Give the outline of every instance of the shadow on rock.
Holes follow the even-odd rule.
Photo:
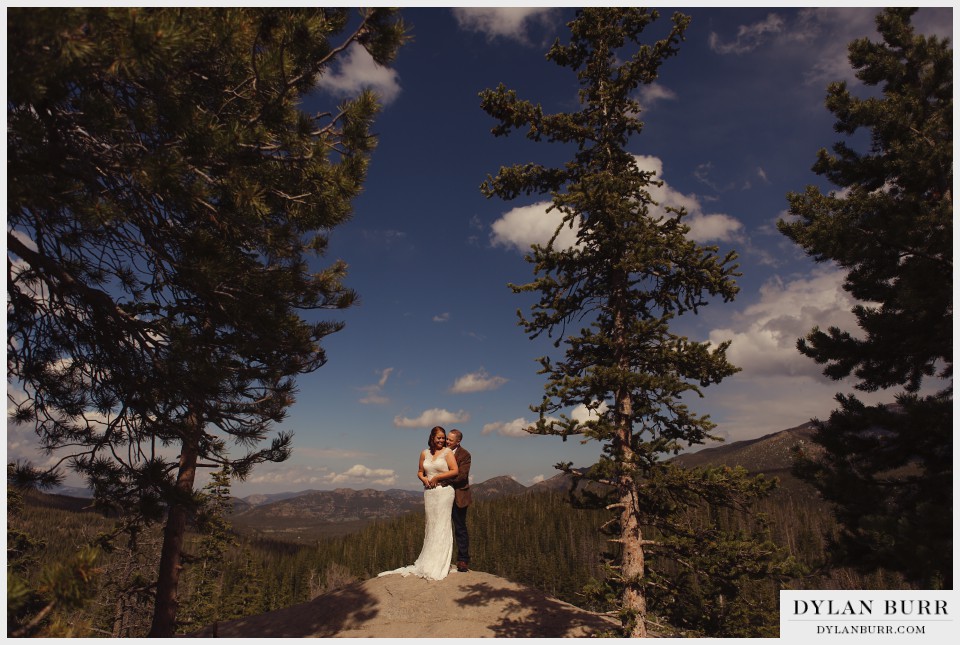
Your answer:
[[[378,602],[359,585],[352,585],[343,589],[326,594],[308,602],[262,614],[233,620],[209,626],[199,632],[188,635],[192,637],[332,637],[347,629],[356,629],[379,615]]]
[[[486,583],[477,583],[465,588],[466,594],[455,602],[465,608],[473,606],[502,605],[501,618],[489,627],[496,637],[513,638],[527,637],[534,638],[558,638],[574,636],[587,636],[595,632],[610,631],[619,625],[602,617],[580,610],[554,598],[547,597],[534,589],[518,589],[496,588]]]

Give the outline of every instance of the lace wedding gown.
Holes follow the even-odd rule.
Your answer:
[[[430,580],[443,580],[449,573],[453,548],[453,539],[451,514],[454,501],[454,488],[447,486],[438,486],[432,489],[424,489],[424,500],[426,520],[424,541],[421,552],[414,564],[377,574],[381,576],[399,574],[403,576],[414,575]],[[435,455],[431,455],[429,449],[424,451],[424,474],[429,478],[449,470],[446,459],[449,450],[445,448]]]

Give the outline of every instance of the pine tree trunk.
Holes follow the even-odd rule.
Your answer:
[[[621,512],[621,524],[622,554],[621,574],[625,582],[622,600],[622,608],[630,613],[631,619],[625,626],[629,628],[629,636],[642,638],[647,636],[646,625],[646,602],[641,580],[645,570],[645,559],[642,542],[642,530],[638,520],[637,513],[633,510],[637,503],[633,490],[634,483],[630,477],[629,486],[622,495],[620,501],[624,506]]]
[[[153,621],[148,637],[174,637],[178,605],[177,589],[182,568],[182,554],[189,509],[183,502],[175,500],[170,503],[160,559]],[[176,486],[179,499],[188,499],[193,491],[198,458],[197,447],[193,441],[185,440],[182,446],[179,469]]]
[[[620,510],[620,536],[622,548],[621,575],[625,584],[623,592],[621,609],[630,617],[624,626],[629,629],[629,637],[646,637],[646,605],[642,579],[645,572],[645,561],[642,539],[642,530],[638,515],[636,492],[637,483],[633,474],[634,453],[632,443],[633,402],[631,392],[627,387],[621,386],[616,393],[615,410],[616,437],[615,442],[620,462],[626,466],[618,481]],[[615,276],[617,288],[611,300],[614,311],[613,329],[616,349],[615,360],[624,374],[631,372],[630,355],[626,348],[626,322],[629,316],[624,305],[626,299],[622,295],[625,290],[626,275],[620,274]]]

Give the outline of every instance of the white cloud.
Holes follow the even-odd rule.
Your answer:
[[[695,178],[715,192],[724,192],[733,188],[734,184],[721,185],[711,178],[711,174],[713,170],[713,163],[708,161],[700,164],[696,167],[693,173]]]
[[[531,485],[533,485],[542,482],[546,480],[545,476],[541,474],[538,474],[531,479]]]
[[[458,378],[450,390],[453,393],[469,393],[487,391],[498,389],[509,380],[499,376],[490,377],[482,368],[479,371],[466,374]]]
[[[22,231],[14,229],[8,231],[10,235],[15,238],[30,250],[36,252],[38,248],[35,241]]]
[[[341,473],[334,472],[325,467],[283,463],[285,464],[262,464],[244,481],[248,489],[252,485],[259,490],[295,490],[314,487],[339,486],[395,486],[397,479],[395,471],[391,469],[375,469],[359,464],[353,466]]]
[[[796,348],[797,339],[806,335],[817,325],[822,329],[836,326],[854,333],[858,331],[851,309],[855,302],[842,288],[845,272],[834,267],[817,266],[807,276],[786,280],[776,277],[770,279],[761,287],[759,301],[735,315],[728,327],[711,331],[708,339],[715,345],[727,340],[733,341],[727,352],[729,361],[744,370],[726,379],[706,393],[711,415],[718,424],[715,433],[731,441],[750,439],[800,425],[815,417],[825,419],[836,406],[834,397],[837,392],[853,392],[853,383],[849,381],[834,381],[822,375],[823,366],[803,355]],[[893,401],[893,393],[881,391],[873,393],[857,392],[857,397],[868,404]]]
[[[806,84],[821,87],[832,81],[846,81],[852,84],[859,83],[848,61],[848,44],[856,39],[866,37],[874,41],[880,40],[874,20],[880,9],[870,7],[840,7],[836,8],[803,8],[790,18],[771,13],[762,20],[748,25],[739,25],[735,38],[727,39],[713,31],[709,37],[709,45],[713,51],[722,55],[731,54],[742,55],[761,50],[768,56],[774,48],[778,56],[799,56],[809,66],[804,78]],[[921,8],[912,21],[918,33],[952,36],[950,8]],[[822,101],[822,93],[817,99]]]
[[[457,7],[452,9],[454,15],[460,28],[469,31],[475,31],[485,34],[489,41],[499,37],[513,40],[525,44],[529,42],[528,30],[533,24],[546,22],[554,10],[549,8],[495,7],[471,8]]]
[[[515,249],[525,253],[529,251],[532,244],[546,245],[562,221],[562,214],[556,209],[547,212],[551,202],[539,202],[532,205],[514,208],[493,223],[492,227],[491,242],[493,246],[502,246]],[[570,248],[576,241],[577,220],[572,229],[566,226],[562,228],[555,242],[556,248]]]
[[[424,428],[428,429],[438,425],[441,426],[466,423],[470,418],[470,414],[462,410],[455,413],[441,408],[434,408],[423,411],[418,417],[412,418],[403,417],[398,415],[393,420],[394,426],[402,428]]]
[[[331,473],[324,478],[327,483],[340,485],[351,484],[355,485],[359,484],[387,486],[393,486],[396,482],[396,473],[391,469],[372,469],[360,464],[356,464],[347,470],[341,473]]]
[[[608,409],[608,405],[605,402],[601,402],[596,410],[589,410],[586,405],[582,404],[575,407],[571,412],[569,416],[573,419],[580,423],[592,420],[595,420]]]
[[[638,92],[638,101],[641,105],[641,109],[648,110],[656,103],[665,100],[675,100],[678,98],[675,92],[658,83],[643,84]]]
[[[366,394],[358,402],[366,404],[373,404],[380,405],[389,403],[389,398],[385,397],[382,392],[390,375],[395,369],[392,367],[379,371],[380,377],[378,383],[358,388]]]
[[[714,345],[729,339],[732,343],[726,354],[732,363],[742,368],[744,377],[766,377],[778,375],[803,376],[818,379],[823,369],[811,359],[800,354],[796,348],[797,339],[806,335],[815,326],[825,329],[833,325],[853,331],[857,328],[851,309],[854,303],[850,296],[842,287],[845,272],[833,268],[816,267],[809,277],[785,282],[777,276],[769,280],[760,288],[760,300],[737,315],[733,327],[711,330],[709,338]]]
[[[721,42],[721,37],[715,32],[711,32],[709,38],[710,49],[720,54],[744,54],[752,51],[761,45],[773,35],[783,32],[785,25],[783,18],[776,14],[770,13],[763,20],[749,25],[739,25],[735,40],[728,42]]]
[[[720,213],[706,213],[698,198],[694,195],[684,195],[665,182],[660,186],[648,186],[648,192],[659,205],[651,207],[652,215],[657,216],[667,214],[663,207],[685,208],[688,214],[684,221],[690,228],[689,237],[697,242],[718,241],[726,242],[739,240],[743,226],[735,217]],[[562,214],[557,209],[547,212],[550,202],[539,202],[531,205],[515,208],[506,213],[492,224],[491,244],[527,252],[533,243],[545,245],[562,221]],[[635,159],[641,170],[654,172],[656,179],[663,181],[663,165],[659,157],[636,155]],[[580,221],[575,217],[573,229],[563,226],[555,242],[556,248],[570,248],[576,241],[576,229]]]
[[[339,97],[352,97],[357,95],[364,89],[370,89],[376,93],[383,104],[389,104],[399,96],[401,90],[398,74],[395,70],[378,65],[367,51],[361,45],[353,44],[339,57],[336,69],[321,76],[316,85]]]
[[[661,207],[652,209],[655,214],[666,214],[662,207],[667,206],[686,209],[688,214],[684,221],[690,228],[689,237],[696,242],[719,241],[727,242],[738,240],[743,227],[737,219],[729,215],[717,213],[705,213],[699,199],[693,195],[685,195],[672,188],[665,182],[660,186],[650,186],[648,190],[651,196]],[[634,155],[640,170],[655,172],[655,179],[663,180],[663,164],[659,158],[651,156]]]
[[[436,315],[432,318],[433,322],[441,323],[449,321],[450,317],[450,312],[443,312],[443,313]]]
[[[526,429],[533,425],[533,422],[529,422],[523,418],[517,418],[512,421],[506,422],[496,422],[485,424],[481,431],[482,436],[494,433],[504,436],[517,437],[521,437],[530,436]]]
[[[525,437],[531,434],[526,430],[536,425],[536,421],[529,421],[521,417],[507,422],[493,422],[484,425],[481,432],[482,436],[494,433],[502,436],[515,437]],[[588,410],[586,406],[582,404],[575,407],[567,416],[579,423],[583,423],[589,420],[594,420],[608,408],[607,403],[601,402],[596,411]],[[543,419],[547,422],[562,422],[559,418],[548,416]]]
[[[719,241],[733,241],[738,239],[737,233],[742,229],[742,224],[731,216],[723,214],[710,214],[694,213],[686,222],[690,227],[689,237],[696,242]]]
[[[878,10],[866,8],[811,8],[801,11],[799,18],[809,32],[816,38],[814,47],[804,46],[811,52],[810,67],[803,77],[808,85],[819,87],[835,81],[846,81],[853,84],[860,84],[849,62],[849,43],[858,38],[867,37],[876,41],[879,37],[876,30],[875,19]]]
[[[55,465],[61,455],[44,455],[40,448],[39,439],[32,424],[20,424],[9,421],[14,410],[14,403],[8,400],[8,419],[6,437],[6,457],[7,463],[18,461],[28,462],[35,466],[48,467]]]

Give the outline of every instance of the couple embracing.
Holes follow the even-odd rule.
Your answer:
[[[462,432],[453,428],[448,435],[442,427],[436,426],[431,430],[427,449],[420,453],[418,476],[424,487],[424,499],[426,520],[423,546],[420,554],[414,564],[378,574],[382,576],[399,573],[404,576],[412,574],[429,580],[442,580],[450,572],[455,533],[457,548],[457,570],[462,573],[469,570],[469,540],[466,524],[466,512],[471,500],[469,483],[470,453],[461,446]]]

